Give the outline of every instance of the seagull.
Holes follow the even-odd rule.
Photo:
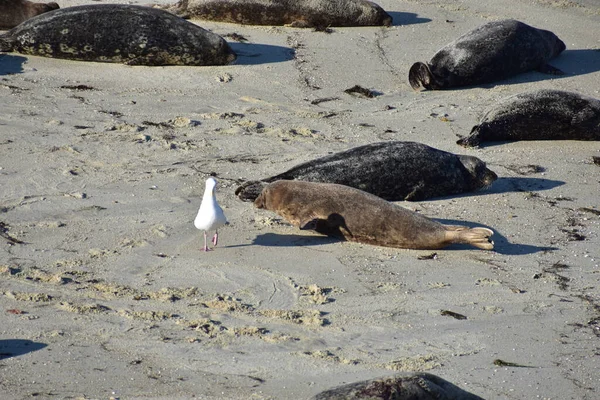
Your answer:
[[[204,251],[212,250],[207,247],[207,231],[215,231],[212,241],[213,245],[216,246],[218,239],[218,234],[217,230],[222,226],[228,224],[228,222],[224,214],[222,209],[217,202],[215,195],[215,191],[217,183],[216,179],[209,177],[206,181],[205,191],[203,197],[198,213],[194,221],[194,224],[197,229],[204,231]]]

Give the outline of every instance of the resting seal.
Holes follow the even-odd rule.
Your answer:
[[[456,142],[466,147],[477,146],[482,142],[493,141],[550,140],[600,140],[600,100],[568,91],[541,89],[536,91],[526,92],[505,98],[491,108],[471,131],[470,136],[461,139]]]
[[[381,25],[390,26],[393,18],[385,12],[381,7],[371,1],[361,0],[182,0],[167,8],[167,9],[183,17],[252,25],[290,25],[296,27],[323,27],[334,26],[338,27],[351,26],[376,26]]]
[[[427,89],[439,89],[493,82],[507,78],[526,71],[535,70],[547,73],[561,74],[563,72],[546,64],[549,60],[559,55],[567,46],[552,32],[532,27],[519,21],[509,19],[486,23],[460,37],[437,52],[428,64],[417,62],[409,70],[409,82],[414,90],[421,86]]]
[[[356,242],[389,247],[416,249],[439,249],[454,243],[470,244],[481,249],[493,250],[493,243],[488,238],[494,233],[489,229],[445,225],[358,189],[336,184],[280,180],[267,185],[254,203],[256,207],[276,212],[290,223],[302,229],[314,230],[322,234]]]
[[[414,373],[403,373],[392,376],[347,384],[322,392],[313,397],[312,400],[407,400],[484,400],[480,397],[465,391],[453,384],[435,375],[421,372]]]
[[[235,193],[244,201],[254,201],[267,182],[273,182],[277,180],[297,180],[328,183],[335,183],[353,187],[362,190],[391,201],[407,200],[415,201],[472,191],[488,187],[497,179],[497,175],[486,167],[484,162],[473,156],[452,154],[420,143],[400,141],[390,141],[361,146],[323,157],[298,165],[283,173],[259,181],[250,181],[237,188]]]
[[[6,29],[10,29],[18,25],[28,19],[43,13],[60,8],[58,4],[54,2],[46,3],[36,3],[26,0],[0,0],[0,30]]]
[[[0,37],[0,51],[84,61],[123,63],[130,65],[220,65],[227,64],[235,59],[235,55],[225,40],[217,35],[165,11],[141,6],[110,4],[70,7],[39,15],[26,21]]]

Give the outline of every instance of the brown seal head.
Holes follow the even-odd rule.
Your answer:
[[[293,225],[303,229],[313,230],[326,235],[357,242],[382,246],[412,249],[439,249],[454,243],[470,244],[481,249],[493,250],[493,243],[488,239],[494,232],[486,228],[473,228],[445,225],[358,189],[336,184],[281,180],[268,184],[254,203],[256,207],[276,212]]]
[[[337,27],[360,26],[390,26],[392,22],[392,17],[376,4],[366,0],[183,0],[165,8],[170,11],[185,18],[200,19],[252,25],[288,25],[301,28],[306,27],[324,28],[331,26]]]
[[[522,93],[505,98],[488,110],[478,124],[472,130],[469,136],[457,140],[458,144],[467,147],[473,147],[485,142],[532,140],[579,140],[596,141],[600,140],[600,100],[568,91],[545,89],[541,89]]]
[[[43,13],[57,9],[59,9],[59,5],[55,2],[43,3],[36,3],[26,0],[0,0],[0,29],[10,29],[31,18]]]
[[[368,144],[315,159],[298,165],[280,174],[257,181],[246,182],[236,189],[236,195],[244,201],[254,201],[267,182],[273,182],[277,180],[298,180],[327,183],[335,183],[353,187],[391,201],[418,201],[434,197],[439,197],[484,189],[488,187],[497,179],[497,175],[486,167],[486,163],[474,156],[454,154],[431,147],[421,143],[406,141],[390,141]]]
[[[567,46],[552,32],[536,28],[515,20],[508,19],[486,23],[463,35],[437,52],[429,63],[416,62],[409,71],[409,83],[414,90],[421,86],[432,90],[494,82],[531,70],[554,74],[563,74],[563,72],[547,64],[549,60],[559,55]]]

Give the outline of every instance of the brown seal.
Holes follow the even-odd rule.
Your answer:
[[[376,4],[366,0],[183,0],[165,8],[170,11],[183,17],[252,25],[289,25],[302,28],[307,27],[325,28],[331,26],[341,27],[350,26],[390,26],[392,22],[392,17]]]
[[[435,375],[421,372],[408,372],[391,376],[347,384],[324,391],[314,396],[311,400],[389,400],[393,399],[416,400],[484,400],[480,397],[468,392],[449,382]]]
[[[52,10],[59,9],[59,5],[55,2],[45,3],[36,3],[26,0],[0,0],[0,29],[10,29],[31,18],[38,15]]]
[[[267,185],[254,203],[256,207],[276,212],[290,223],[302,229],[310,229],[326,235],[357,242],[382,246],[413,249],[439,249],[454,243],[470,244],[481,249],[493,250],[493,243],[488,239],[494,232],[487,228],[444,225],[407,209],[393,204],[381,198],[363,191],[343,185],[297,181],[280,180]]]
[[[486,142],[534,140],[572,140],[595,141],[600,140],[600,100],[572,92],[549,89],[542,89],[522,93],[503,99],[488,110],[478,124],[472,130],[469,136],[459,139],[457,143],[466,147],[474,147]]]
[[[416,89],[420,86],[432,90],[494,82],[531,70],[554,74],[563,74],[563,72],[547,64],[549,60],[559,55],[567,46],[552,32],[536,28],[515,20],[508,19],[486,23],[463,35],[437,52],[429,63],[416,62],[409,71],[409,82],[412,88]]]

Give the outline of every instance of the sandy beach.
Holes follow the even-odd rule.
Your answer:
[[[600,156],[600,143],[579,141],[520,141],[469,149],[456,145],[457,138],[467,135],[485,111],[506,96],[534,89],[555,88],[600,98],[600,6],[597,1],[505,0],[382,0],[378,3],[395,19],[392,27],[332,28],[330,33],[290,27],[250,26],[192,20],[225,38],[239,57],[232,65],[211,67],[150,67],[73,61],[0,53],[0,399],[306,399],[335,385],[420,370],[435,374],[484,399],[598,399],[600,394],[600,168],[592,159]],[[392,140],[416,141],[451,153],[475,155],[500,177],[484,191],[423,201],[396,203],[444,223],[488,227],[494,231],[494,252],[457,244],[437,251],[394,249],[340,241],[295,228],[274,213],[256,209],[233,194],[241,182],[268,177],[315,158],[364,144]],[[492,84],[444,91],[414,91],[408,83],[408,70],[415,61],[428,61],[439,48],[482,23],[508,17],[554,32],[568,48],[550,64],[566,72],[562,77],[531,72]],[[214,251],[202,252],[203,237],[193,224],[209,175],[218,179],[217,197],[230,223],[219,231],[219,244]],[[343,92],[357,84],[378,94],[372,99]],[[89,2],[58,0],[62,8]],[[129,4],[157,3],[143,0]]]

